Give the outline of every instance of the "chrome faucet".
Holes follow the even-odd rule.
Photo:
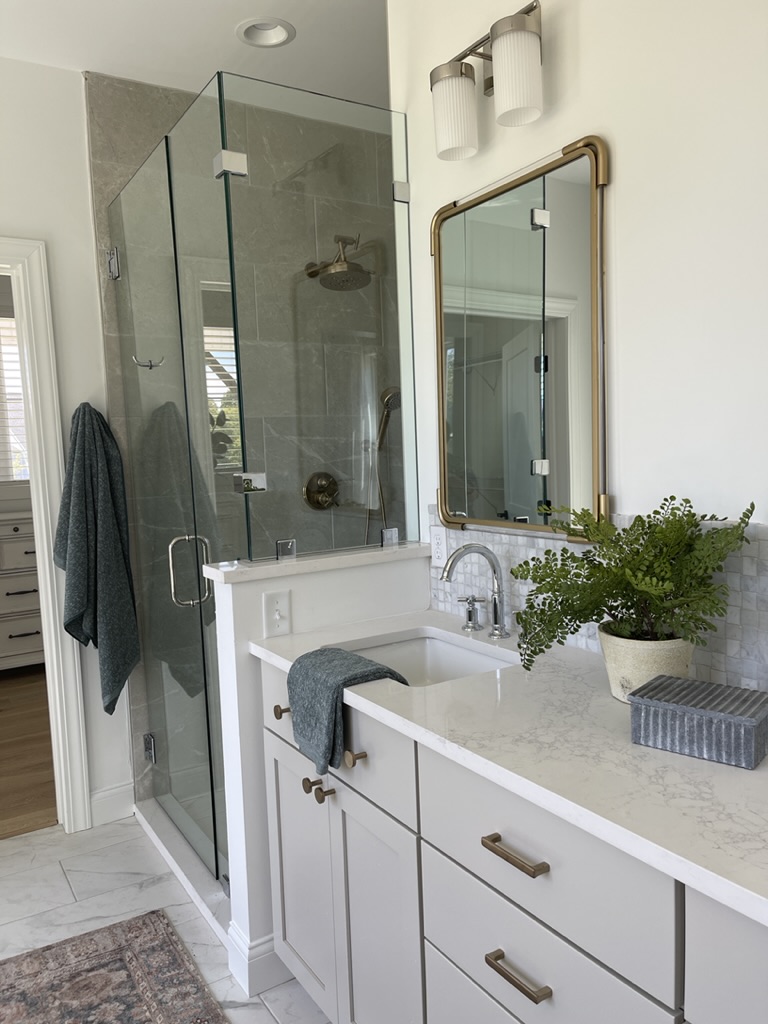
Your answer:
[[[447,560],[440,578],[443,581],[450,582],[457,565],[465,556],[472,554],[480,554],[488,561],[491,568],[493,582],[492,591],[492,626],[488,635],[495,639],[502,639],[511,636],[504,626],[504,602],[501,584],[501,568],[497,557],[492,551],[483,545],[475,543],[471,543],[462,546],[452,553]]]

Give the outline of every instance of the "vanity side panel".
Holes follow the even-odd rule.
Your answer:
[[[685,1000],[686,1020],[692,1024],[764,1024],[768,1019],[768,928],[688,888],[686,894]]]

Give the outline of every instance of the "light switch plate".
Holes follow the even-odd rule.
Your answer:
[[[263,593],[263,629],[265,637],[272,637],[292,633],[290,590],[276,592]]]

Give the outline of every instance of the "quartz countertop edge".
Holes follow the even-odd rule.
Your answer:
[[[388,679],[346,688],[344,699],[347,704],[668,875],[763,925],[768,925],[768,759],[752,771],[631,744],[629,707],[611,697],[601,656],[566,645],[539,658],[531,673],[514,666],[429,686],[405,687]],[[307,651],[361,637],[380,637],[407,629],[429,626],[461,633],[461,618],[432,611],[417,615],[397,616],[250,642],[250,653],[286,672],[295,659]],[[498,646],[483,634],[475,635],[480,646]],[[515,639],[500,642],[514,649]]]

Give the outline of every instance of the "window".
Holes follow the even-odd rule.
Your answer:
[[[3,275],[0,279],[4,287],[0,290],[0,350],[0,482],[29,479],[29,471],[19,349],[10,293],[10,278]]]

